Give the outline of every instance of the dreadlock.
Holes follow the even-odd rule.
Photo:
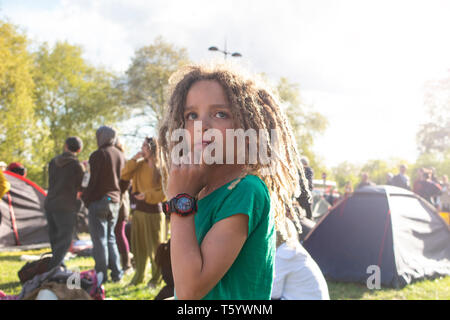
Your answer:
[[[289,121],[280,108],[281,104],[266,84],[255,77],[250,76],[241,70],[237,70],[230,65],[193,65],[182,68],[170,78],[169,83],[171,87],[169,103],[159,129],[159,142],[161,155],[163,183],[165,189],[170,161],[169,156],[176,142],[168,140],[174,130],[184,127],[184,109],[187,95],[189,90],[194,83],[204,80],[213,80],[218,82],[222,87],[229,102],[231,112],[235,121],[235,128],[253,129],[257,132],[263,132],[265,141],[265,147],[272,160],[269,166],[259,163],[246,165],[248,173],[256,175],[262,179],[268,188],[271,199],[271,207],[274,213],[275,225],[276,229],[286,239],[290,238],[286,225],[286,214],[290,215],[299,231],[301,231],[299,216],[303,211],[295,203],[294,199],[301,192],[300,181],[307,184],[303,168]],[[277,143],[272,144],[269,135],[271,129],[275,130]]]

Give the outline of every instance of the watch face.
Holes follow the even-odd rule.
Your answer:
[[[176,209],[182,212],[186,212],[191,210],[192,208],[192,200],[186,197],[180,197],[176,202]]]

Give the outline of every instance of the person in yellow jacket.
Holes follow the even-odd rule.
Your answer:
[[[127,161],[121,175],[121,180],[132,181],[132,185],[131,206],[132,210],[131,229],[131,251],[134,257],[136,270],[130,285],[136,285],[143,282],[145,278],[145,271],[149,258],[151,265],[151,278],[148,284],[151,289],[161,282],[161,271],[155,262],[155,256],[158,246],[166,240],[165,216],[162,212],[162,208],[161,203],[166,201],[162,186],[161,176],[158,158],[158,149],[157,140],[153,138],[146,138],[139,152],[131,159]]]
[[[0,169],[0,198],[2,198],[10,189],[10,184],[7,180],[2,171]]]

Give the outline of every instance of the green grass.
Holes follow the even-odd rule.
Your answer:
[[[328,286],[330,295],[330,299],[335,300],[450,300],[450,276],[446,277],[432,280],[425,280],[413,283],[401,289],[383,288],[379,290],[370,290],[364,284],[350,283],[341,283],[328,281]]]
[[[22,251],[12,252],[0,252],[0,289],[9,295],[16,295],[20,294],[22,288],[17,273],[26,262],[19,259],[23,255],[40,255],[50,250],[48,249],[41,249],[39,250]],[[151,290],[147,288],[147,283],[148,279],[142,284],[135,286],[128,286],[134,274],[129,274],[124,276],[121,282],[117,283],[107,283],[104,285],[107,299],[116,300],[153,300],[160,290],[165,285],[162,283],[157,287]],[[77,257],[64,262],[69,270],[81,270],[79,271],[89,270],[94,268],[94,259],[91,257]],[[149,268],[146,274],[151,274]]]
[[[398,290],[394,289],[390,289],[370,290],[365,286],[361,284],[347,283],[328,282],[330,298],[334,300],[450,300],[450,277],[431,280],[426,280],[414,283]],[[11,252],[0,252],[0,290],[10,295],[16,295],[20,293],[21,287],[17,274],[18,270],[27,262],[19,260],[21,255],[39,255],[48,251],[49,249],[35,250]],[[129,274],[119,283],[105,283],[106,298],[113,300],[153,300],[156,295],[164,284],[150,291],[146,285],[147,281],[140,285],[136,286],[126,286],[131,280],[133,274]],[[78,257],[65,262],[69,270],[74,270],[78,269],[82,271],[94,268],[94,260],[90,257]]]

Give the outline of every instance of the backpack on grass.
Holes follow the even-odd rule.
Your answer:
[[[18,276],[22,285],[27,281],[33,278],[37,275],[39,275],[49,271],[48,267],[51,259],[52,255],[51,253],[46,253],[42,254],[39,260],[26,263],[18,272]]]

